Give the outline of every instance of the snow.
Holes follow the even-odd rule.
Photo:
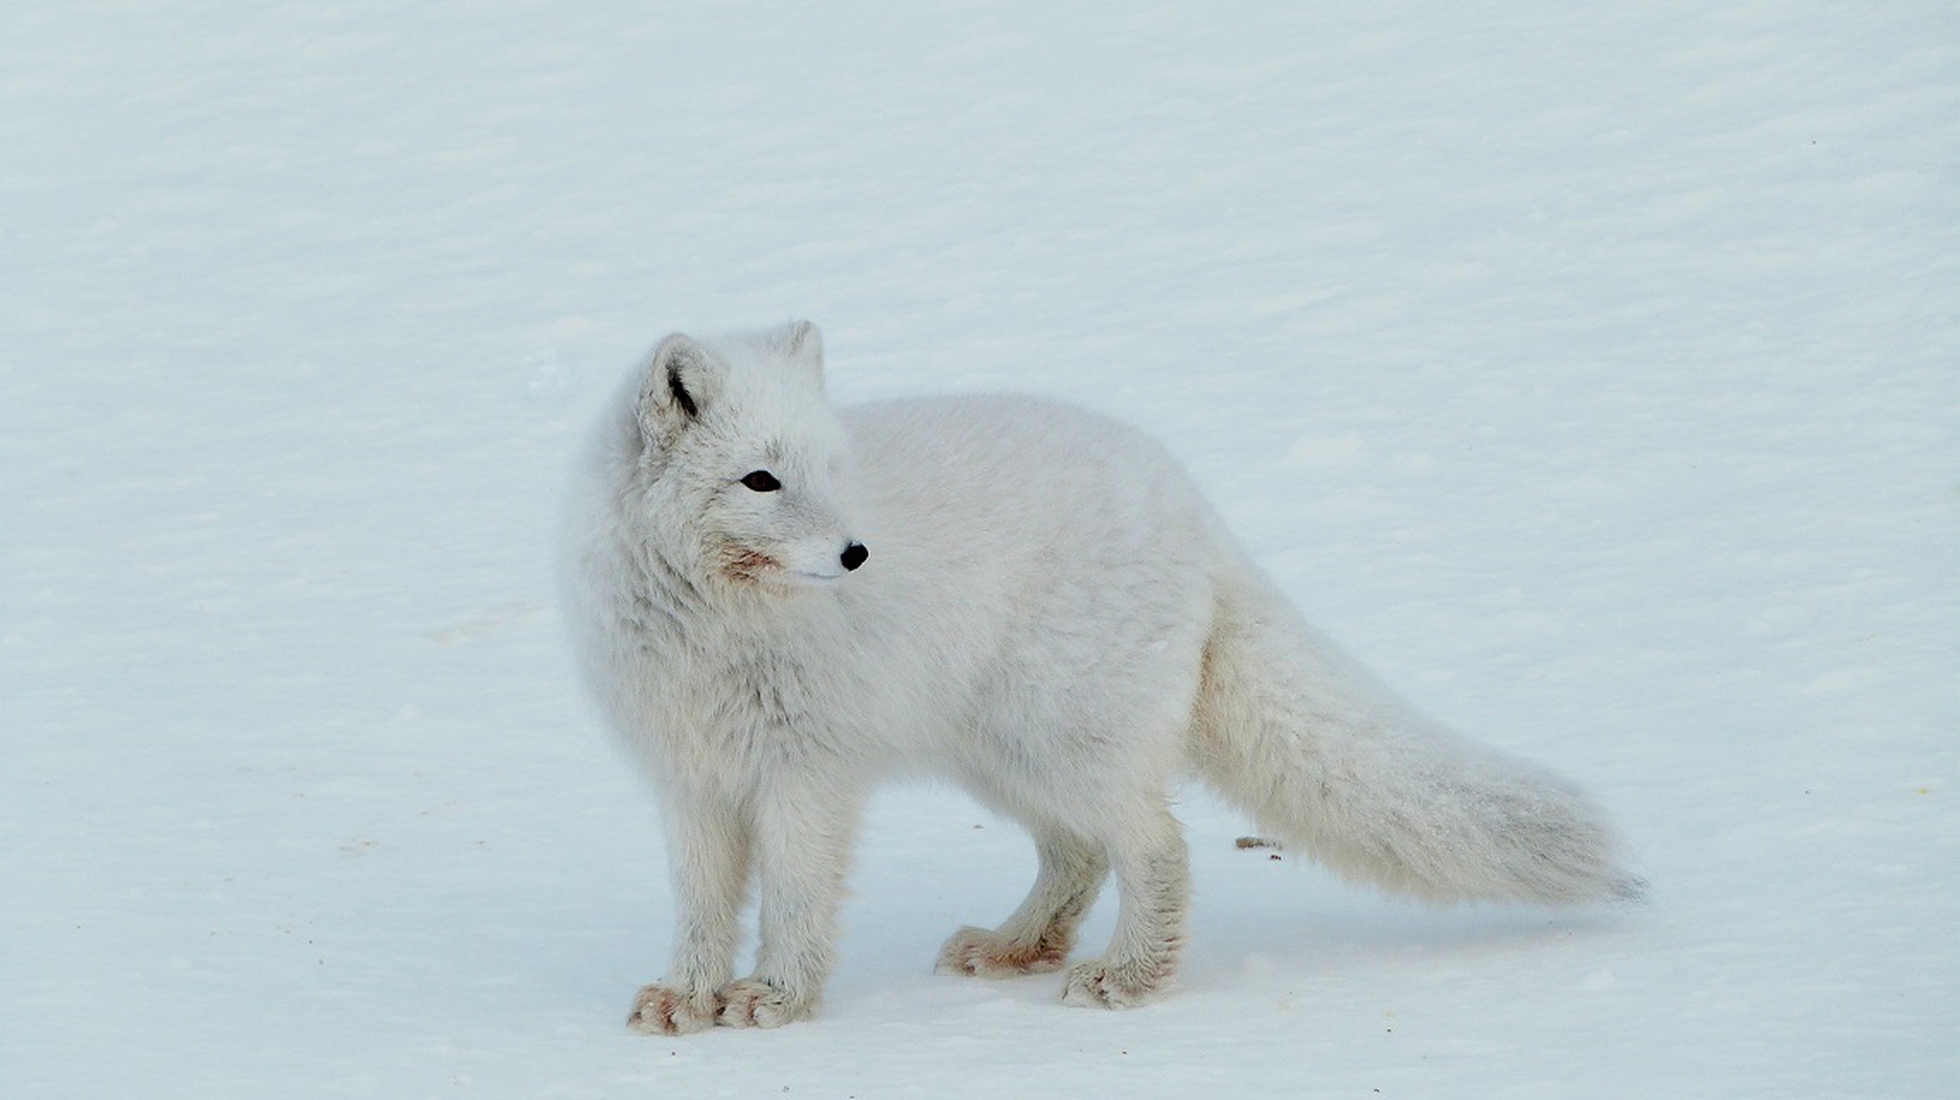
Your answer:
[[[1950,5],[1411,3],[1357,6],[934,4],[253,5],[13,3],[0,10],[0,723],[0,1095],[27,1097],[496,1096],[1946,1096],[1960,1077],[1960,687],[1960,431],[1959,19]],[[840,965],[821,1019],[774,1032],[649,1039],[622,1026],[634,989],[659,975],[670,907],[652,804],[576,693],[554,608],[551,528],[572,446],[618,374],[664,331],[770,323],[793,315],[823,324],[838,398],[1001,388],[1055,393],[1132,419],[1165,437],[1308,615],[1452,723],[1580,778],[1621,818],[1658,896],[1632,915],[1408,907],[1231,841],[1249,826],[1197,789],[1183,793],[1198,893],[1180,994],[1130,1014],[1060,1007],[1056,976],[983,984],[929,973],[943,935],[1008,913],[1033,872],[1026,841],[951,790],[894,789],[865,824]]]

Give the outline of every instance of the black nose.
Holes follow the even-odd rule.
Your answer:
[[[853,571],[860,567],[868,558],[868,550],[861,543],[852,542],[842,553],[840,557],[841,564],[848,571]]]

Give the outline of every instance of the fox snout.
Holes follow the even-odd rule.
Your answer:
[[[765,552],[739,548],[723,569],[734,580],[745,582],[776,580],[794,585],[835,582],[860,568],[868,559],[870,551],[861,543],[851,538],[840,552],[833,541],[826,546],[814,545],[808,540],[799,544],[776,544]]]

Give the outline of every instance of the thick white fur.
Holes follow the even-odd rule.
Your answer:
[[[823,395],[820,336],[805,323],[707,342],[669,336],[643,363],[606,417],[574,498],[565,587],[577,648],[596,699],[652,777],[664,816],[677,903],[674,958],[664,980],[641,991],[632,1024],[671,1034],[715,1025],[775,1026],[812,1013],[833,959],[834,921],[856,820],[871,785],[898,772],[946,775],[1031,831],[1040,854],[1040,875],[1023,905],[996,930],[961,929],[943,947],[941,968],[989,977],[1061,968],[1081,917],[1112,870],[1122,899],[1115,937],[1102,956],[1069,970],[1065,1001],[1128,1007],[1164,990],[1174,973],[1189,895],[1185,846],[1166,791],[1194,773],[1254,814],[1261,827],[1345,875],[1425,898],[1578,903],[1636,895],[1601,813],[1565,783],[1459,738],[1414,712],[1306,624],[1235,542],[1174,460],[1154,441],[1114,421],[1062,404],[1013,396],[907,400],[834,410]],[[760,944],[753,976],[735,980],[736,928],[752,882],[759,883]],[[740,479],[767,470],[782,488],[758,493]],[[854,541],[870,555],[854,573],[840,563]]]

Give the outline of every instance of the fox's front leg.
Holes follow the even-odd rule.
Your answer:
[[[814,1014],[834,958],[835,920],[848,865],[849,848],[855,829],[859,801],[856,792],[816,782],[785,785],[757,796],[755,846],[760,884],[760,942],[755,973],[723,988],[719,1023],[737,1027],[776,1027]]]
[[[750,864],[751,830],[734,806],[726,801],[669,794],[663,799],[671,875],[676,907],[672,962],[664,980],[641,988],[628,1021],[635,1030],[660,1034],[683,1034],[713,1027],[722,1005],[722,993],[734,974],[733,959]]]

